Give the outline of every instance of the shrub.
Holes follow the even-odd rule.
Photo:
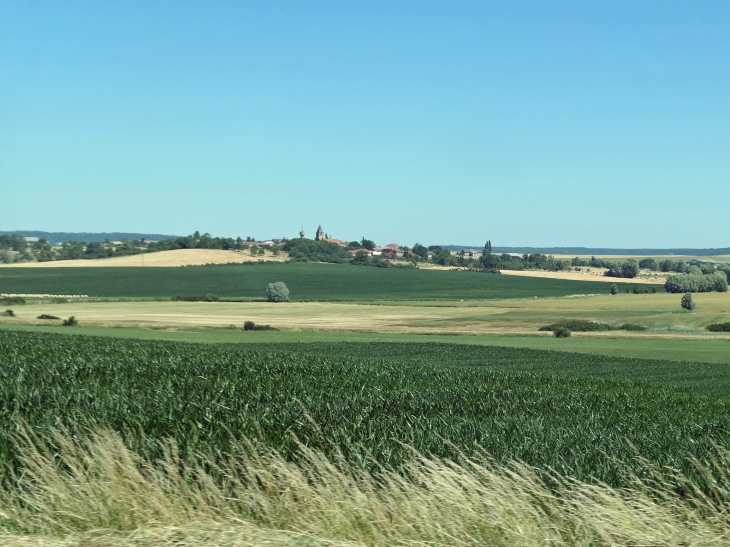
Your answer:
[[[567,328],[563,327],[557,327],[554,331],[554,336],[558,338],[566,338],[571,336],[571,330]]]
[[[692,294],[688,292],[682,297],[681,302],[681,306],[683,309],[690,310],[690,311],[695,309],[696,305],[694,301],[693,302]]]
[[[624,262],[620,264],[621,277],[626,278],[633,278],[637,277],[640,271],[639,265],[634,259],[629,259]]]
[[[51,302],[56,303],[67,303],[69,299],[58,297],[56,298],[51,299]]]
[[[8,309],[2,314],[8,317],[15,317],[15,314],[13,310],[12,309]]]
[[[56,320],[61,319],[58,317],[46,314],[42,314],[37,317],[37,319],[46,320]]]
[[[725,322],[727,323],[722,323],[714,324],[707,326],[706,329],[711,332],[730,332],[730,322]]]
[[[718,292],[726,292],[728,289],[727,277],[725,273],[720,271],[716,271],[710,274],[682,274],[669,276],[665,284],[665,291],[672,293],[678,293],[683,292],[688,293],[717,291]]]
[[[634,259],[629,259],[619,264],[615,263],[611,263],[607,264],[608,269],[604,275],[609,277],[630,278],[635,278],[640,272],[639,264]]]
[[[314,261],[336,263],[345,263],[350,261],[350,254],[334,242],[317,241],[301,238],[288,241],[281,249],[288,252],[291,261],[300,262]]]
[[[0,250],[0,263],[12,263],[16,260],[15,259],[14,255],[8,250],[6,249],[2,249],[4,250]]]
[[[621,330],[630,331],[645,331],[649,328],[648,327],[636,324],[630,323],[626,323],[619,326],[620,331]]]
[[[172,297],[171,301],[197,302],[217,302],[221,299],[216,295],[210,294],[205,295],[185,295]]]
[[[269,325],[257,325],[252,321],[244,321],[244,331],[276,331],[279,330]]]
[[[284,302],[289,300],[289,290],[284,282],[275,282],[273,283],[269,283],[267,287],[267,294],[269,302]]]
[[[62,322],[63,327],[64,326],[76,326],[78,325],[78,321],[76,320],[75,316],[72,316]]]
[[[554,331],[557,329],[567,329],[576,332],[589,332],[614,330],[611,325],[582,320],[568,320],[544,326],[539,329],[541,331]]]
[[[26,300],[22,297],[4,297],[0,299],[0,305],[22,305],[26,303]]]
[[[615,283],[612,283],[610,289],[610,293],[611,295],[615,295],[619,292]]]

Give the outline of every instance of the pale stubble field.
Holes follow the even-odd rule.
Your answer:
[[[242,327],[244,321],[252,321],[285,330],[298,331],[466,334],[536,334],[539,326],[567,319],[581,319],[616,324],[628,322],[642,324],[650,329],[645,333],[574,333],[574,336],[643,336],[679,338],[718,337],[703,330],[707,324],[730,320],[730,293],[714,293],[696,294],[697,309],[691,314],[680,309],[681,294],[647,294],[591,295],[574,297],[458,302],[331,303],[203,302],[140,301],[122,302],[111,301],[101,302],[74,301],[62,304],[31,304],[14,307],[16,318],[3,317],[0,322],[8,324],[54,325],[59,321],[36,319],[41,313],[63,318],[73,315],[85,326],[150,328],[157,329]]]

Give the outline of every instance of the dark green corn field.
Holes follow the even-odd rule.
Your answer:
[[[13,268],[0,270],[0,293],[59,294],[82,294],[94,297],[172,297],[182,295],[201,295],[210,293],[226,298],[265,299],[268,282],[283,281],[289,289],[291,301],[420,301],[553,297],[585,293],[608,294],[610,288],[605,282],[547,279],[469,272],[410,269],[356,267],[347,264],[295,263],[275,264],[225,265],[165,268],[123,267],[47,268]],[[638,288],[651,288],[651,286],[637,283]]]
[[[410,455],[404,443],[425,454],[454,458],[458,450],[470,455],[482,448],[499,461],[514,458],[581,479],[599,479],[618,486],[622,480],[611,457],[628,463],[640,472],[635,449],[655,464],[692,471],[685,458],[691,453],[704,460],[712,451],[711,440],[730,447],[730,374],[723,365],[642,360],[525,349],[444,344],[382,343],[344,343],[211,345],[0,331],[0,458],[6,470],[18,467],[12,439],[23,421],[41,436],[57,425],[108,425],[123,433],[133,449],[157,455],[156,439],[173,437],[187,454],[228,451],[232,434],[259,439],[293,459],[298,456],[292,433],[307,445],[342,454],[359,465],[375,470],[368,451],[383,465],[397,467]]]

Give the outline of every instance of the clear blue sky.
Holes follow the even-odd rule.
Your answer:
[[[156,232],[185,235],[197,230],[225,236],[279,237],[296,235],[302,222],[311,236],[320,222],[327,233],[346,240],[367,236],[378,243],[481,244],[490,238],[496,246],[693,247],[730,246],[727,227],[730,183],[730,2],[653,1],[470,2],[390,1],[199,1],[75,1],[0,1],[0,230]]]

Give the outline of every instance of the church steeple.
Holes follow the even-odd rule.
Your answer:
[[[316,241],[320,241],[324,239],[324,233],[322,228],[320,224],[316,233],[316,237],[315,239]]]

